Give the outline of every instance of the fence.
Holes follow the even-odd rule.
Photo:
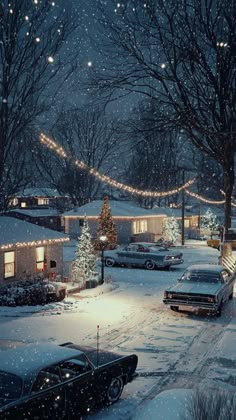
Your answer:
[[[234,256],[230,255],[226,256],[223,256],[222,259],[222,265],[225,267],[232,273],[236,270],[236,258]]]

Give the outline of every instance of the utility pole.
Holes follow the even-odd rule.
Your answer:
[[[185,210],[185,192],[183,188],[182,193],[182,212],[181,216],[182,221],[181,232],[181,237],[182,241],[181,242],[183,246],[185,243],[185,228],[184,224]],[[182,180],[183,186],[185,182],[185,171],[183,168],[182,177],[183,177]]]

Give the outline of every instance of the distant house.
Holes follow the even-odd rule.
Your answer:
[[[10,200],[10,208],[22,208],[20,209],[27,208],[55,208],[64,210],[70,204],[70,200],[68,196],[62,195],[55,189],[47,188],[27,188],[15,194]]]
[[[137,206],[132,202],[118,201],[111,201],[109,202],[113,219],[116,224],[118,233],[118,239],[119,243],[127,243],[131,241],[156,241],[162,236],[164,220],[173,215],[181,219],[181,210],[175,210],[168,208],[154,208],[150,210],[144,209]],[[96,237],[97,222],[101,211],[103,200],[97,200],[80,207],[67,212],[63,213],[65,233],[75,238],[79,236],[85,215],[88,220],[92,236]],[[188,215],[185,220],[189,227],[198,223],[198,215],[193,219],[193,215]]]
[[[32,209],[26,208],[16,208],[11,210],[6,214],[10,217],[14,217],[41,226],[51,229],[59,231],[64,231],[62,224],[63,219],[61,217],[61,213],[59,213],[57,209],[51,208]]]
[[[63,246],[64,242],[68,241],[69,237],[64,234],[35,225],[31,223],[10,217],[0,216],[0,223],[0,284],[5,284],[9,282],[17,280],[37,277],[39,275],[44,277],[53,276],[59,274],[63,274]]]
[[[163,228],[166,218],[174,216],[179,221],[180,227],[182,223],[182,212],[181,208],[163,208],[155,207],[149,210],[136,206],[134,202],[128,201],[122,201],[110,200],[110,206],[113,219],[116,224],[118,233],[118,243],[127,243],[131,241],[157,241],[163,234]],[[88,220],[92,236],[96,238],[97,222],[101,211],[103,200],[97,200],[69,211],[62,214],[64,221],[64,227],[65,231],[71,238],[75,238],[79,236],[85,215]],[[206,209],[203,205],[199,211],[199,203],[195,206],[186,206],[184,213],[184,221],[185,235],[191,237],[195,237],[200,235],[200,219],[203,215]],[[218,216],[222,215],[223,209],[214,206],[213,210]]]

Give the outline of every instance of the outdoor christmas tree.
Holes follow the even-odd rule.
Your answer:
[[[165,220],[163,230],[163,235],[165,239],[165,240],[169,241],[174,244],[178,238],[180,233],[179,229],[179,225],[175,217],[173,215],[172,217]]]
[[[85,281],[94,278],[96,275],[96,257],[93,245],[89,227],[88,223],[85,217],[83,228],[82,226],[81,233],[77,246],[75,254],[75,258],[73,262],[72,268],[72,272],[75,279],[81,278]]]
[[[96,247],[97,249],[101,249],[102,248],[102,244],[100,238],[102,236],[107,236],[106,245],[107,243],[106,248],[108,248],[112,249],[116,247],[117,243],[117,232],[115,223],[113,221],[111,212],[109,204],[109,200],[107,196],[105,197],[104,198],[103,203],[100,215],[98,220],[97,235]]]
[[[201,228],[208,230],[210,230],[211,234],[211,239],[212,237],[213,231],[217,231],[219,228],[219,223],[218,223],[216,215],[212,212],[210,208],[209,208],[201,219]]]

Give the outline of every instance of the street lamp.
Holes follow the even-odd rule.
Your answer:
[[[107,240],[107,236],[106,235],[102,235],[99,237],[101,244],[102,247],[101,252],[101,284],[105,283],[104,282],[104,251]]]

